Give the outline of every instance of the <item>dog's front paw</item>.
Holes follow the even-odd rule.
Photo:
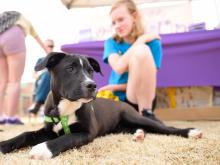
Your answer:
[[[4,142],[0,142],[0,152],[2,152],[4,154],[8,153],[14,150],[14,149],[13,145],[12,145],[6,141],[2,141]]]
[[[37,145],[32,148],[29,154],[29,157],[32,159],[42,159],[40,160],[48,159],[52,158],[53,154],[51,152],[48,148],[46,144],[46,142],[42,142],[44,143],[41,143]]]
[[[194,138],[199,139],[197,138],[202,138],[202,134],[203,135],[201,130],[199,129],[193,128],[189,130],[188,135],[189,138]]]

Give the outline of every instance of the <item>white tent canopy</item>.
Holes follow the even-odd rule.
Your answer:
[[[110,5],[116,0],[61,0],[62,2],[68,9],[75,8],[91,7],[106,6]],[[134,0],[136,4],[145,3],[150,3],[161,2],[174,1],[176,0]],[[177,0],[180,1],[192,1],[190,0]]]

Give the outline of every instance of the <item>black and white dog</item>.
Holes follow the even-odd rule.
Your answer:
[[[67,150],[75,147],[79,147],[93,141],[96,137],[105,135],[111,133],[121,132],[124,131],[131,132],[138,128],[142,128],[145,132],[169,135],[175,135],[185,137],[201,137],[202,133],[200,130],[192,128],[181,129],[172,127],[168,127],[161,123],[142,116],[132,107],[126,103],[113,101],[107,99],[95,98],[96,94],[96,83],[92,80],[93,72],[101,72],[98,62],[93,58],[76,55],[68,55],[64,53],[54,52],[48,55],[34,70],[39,71],[47,67],[51,74],[51,91],[48,97],[45,107],[45,126],[39,130],[30,132],[25,132],[11,139],[0,142],[0,151],[3,153],[8,153],[16,149],[29,146],[33,146],[30,152],[30,157],[34,159],[44,159],[54,157]]]

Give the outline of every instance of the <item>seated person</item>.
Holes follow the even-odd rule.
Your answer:
[[[39,72],[35,74],[37,74],[37,78],[35,83],[35,87],[33,97],[33,103],[29,109],[28,108],[28,113],[36,115],[39,111],[41,107],[44,103],[50,90],[50,75],[47,69],[44,70],[39,73]],[[49,39],[47,39],[44,44],[48,49],[51,53],[52,52],[54,47],[54,43],[53,40]],[[43,57],[41,58],[39,58],[36,64],[37,64],[45,58]]]
[[[146,33],[143,26],[141,21],[140,14],[135,4],[132,0],[117,0],[113,5],[111,9],[110,14],[112,24],[115,34],[104,42],[104,53],[103,58],[105,63],[109,64],[112,69],[109,81],[109,85],[107,85],[99,89],[99,91],[106,90],[112,91],[115,95],[119,97],[121,101],[124,101],[133,106],[141,115],[157,120],[153,113],[155,105],[153,107],[153,100],[155,100],[156,86],[156,79],[157,69],[159,69],[161,65],[162,55],[162,51],[160,39],[159,35],[155,34]]]

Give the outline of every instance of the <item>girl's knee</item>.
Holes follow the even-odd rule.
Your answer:
[[[151,51],[149,47],[150,46],[148,46],[144,44],[138,44],[140,45],[135,45],[133,46],[132,55],[133,53],[132,57],[133,59],[131,60],[141,60],[141,61],[146,59],[150,57],[148,56],[152,56]]]

